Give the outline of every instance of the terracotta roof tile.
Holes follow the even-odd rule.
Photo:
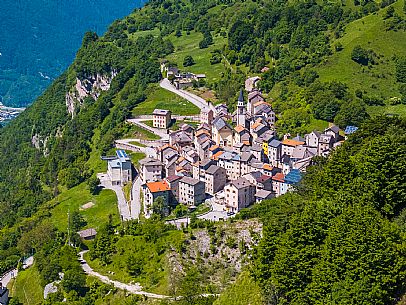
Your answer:
[[[164,181],[158,181],[156,182],[150,182],[146,184],[151,193],[166,191],[170,190],[169,185]]]
[[[211,149],[208,150],[213,151],[219,148],[219,146],[217,145],[215,145],[209,148]]]
[[[241,125],[237,125],[234,129],[239,133],[245,130],[245,129],[246,128]]]
[[[283,146],[284,145],[291,146],[295,146],[304,145],[305,143],[305,142],[288,139],[286,139],[282,141]]]
[[[218,152],[211,157],[213,160],[218,160],[220,156],[225,152],[222,151],[220,151]]]
[[[285,177],[283,173],[277,173],[272,177],[272,181],[273,180],[280,182],[284,182]]]

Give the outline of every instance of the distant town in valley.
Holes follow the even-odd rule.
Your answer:
[[[25,110],[25,108],[13,108],[4,106],[0,101],[0,124],[4,124],[3,125],[16,118],[21,112]]]

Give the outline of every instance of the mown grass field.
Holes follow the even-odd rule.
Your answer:
[[[191,31],[189,35],[182,31],[182,36],[176,37],[173,33],[169,37],[175,47],[175,52],[167,56],[168,61],[177,63],[178,67],[183,71],[188,71],[196,74],[198,73],[202,73],[206,74],[207,80],[211,82],[219,80],[221,73],[225,71],[224,64],[220,63],[212,65],[210,64],[211,52],[216,49],[221,49],[227,43],[227,39],[219,35],[213,36],[213,44],[204,49],[199,49],[199,42],[202,40],[203,36],[200,32]],[[196,63],[192,66],[186,67],[183,66],[183,60],[186,55],[191,55]]]
[[[346,82],[353,93],[357,89],[369,91],[374,95],[382,97],[385,99],[399,95],[396,83],[395,74],[395,66],[392,56],[395,54],[402,56],[406,56],[406,34],[403,30],[395,31],[386,31],[384,21],[384,16],[387,9],[383,9],[376,13],[365,17],[348,24],[345,28],[345,34],[333,43],[342,43],[343,50],[336,52],[320,65],[316,69],[320,76],[320,80],[325,81],[329,81],[336,80]],[[352,49],[357,45],[359,45],[366,49],[373,50],[377,55],[379,64],[370,66],[363,66],[355,62],[351,58]],[[397,14],[404,16],[402,9],[403,1],[397,1],[393,6]],[[382,111],[396,111],[400,114],[404,112],[403,108],[406,106],[396,107],[390,107],[386,110],[382,107]]]
[[[156,140],[160,138],[160,137],[151,132],[140,127],[135,125],[132,125],[128,133],[124,135],[124,138],[134,138],[144,140]]]
[[[20,271],[10,292],[11,297],[18,299],[19,302],[25,305],[35,305],[42,304],[43,300],[43,288],[40,283],[40,275],[35,266],[33,266],[26,270]]]
[[[117,225],[120,221],[118,211],[116,194],[110,190],[103,190],[97,195],[92,195],[88,189],[86,183],[83,183],[75,187],[64,192],[50,202],[58,204],[52,209],[51,214],[52,214],[51,221],[56,228],[61,231],[67,231],[68,223],[68,212],[79,211],[86,221],[87,223],[86,228],[99,228],[103,223],[107,223],[110,213],[113,217],[113,222]],[[95,205],[88,209],[80,210],[81,205],[91,202]]]
[[[163,109],[170,110],[172,114],[185,115],[190,115],[199,114],[200,112],[199,108],[186,100],[180,97],[173,93],[159,87],[159,84],[155,84],[148,87],[146,94],[147,94],[147,99],[143,102],[139,104],[133,109],[132,114],[133,116],[142,115],[151,115],[154,109]]]

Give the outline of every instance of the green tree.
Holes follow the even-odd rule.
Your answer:
[[[90,193],[94,195],[98,194],[99,190],[100,192],[100,186],[99,188],[100,183],[100,179],[95,176],[91,176],[88,180],[87,182],[89,189]]]
[[[160,196],[156,198],[152,205],[152,209],[153,213],[160,216],[161,218],[166,216],[168,213],[168,207],[165,202],[165,199],[161,196]]]
[[[185,55],[183,62],[183,66],[186,67],[191,66],[195,64],[195,62],[192,56],[188,55],[186,57]]]
[[[87,223],[83,217],[79,212],[80,211],[73,211],[70,216],[70,219],[72,232],[76,232],[82,229]]]
[[[144,259],[142,255],[143,254],[137,253],[130,254],[127,258],[126,262],[127,268],[128,273],[133,276],[137,276],[141,275],[143,271]]]
[[[61,285],[64,289],[66,292],[75,291],[79,291],[85,287],[86,283],[86,277],[82,270],[66,270],[68,271],[64,272],[64,277],[62,281],[61,280]]]
[[[368,64],[370,60],[370,56],[368,51],[360,46],[361,45],[356,45],[353,49],[351,55],[351,59],[356,62],[363,65],[368,65]]]
[[[360,126],[362,122],[369,118],[369,114],[367,113],[366,108],[364,103],[359,101],[353,101],[349,103],[344,103],[341,107],[334,119],[335,124],[336,124],[342,128],[344,128],[349,125]]]
[[[394,283],[404,280],[406,274],[400,270],[405,263],[404,256],[405,247],[401,245],[400,231],[370,206],[357,205],[348,209],[333,222],[328,231],[328,235],[322,249],[321,259],[313,271],[313,281],[309,288],[312,300],[322,303],[338,304],[389,304],[396,290]]]
[[[396,71],[396,78],[397,82],[404,83],[406,83],[406,57],[400,57],[395,61]]]
[[[69,188],[71,188],[79,184],[80,183],[82,178],[79,169],[75,167],[69,167],[69,168],[61,170],[58,175],[58,179],[62,185],[64,185]]]
[[[187,214],[188,210],[187,206],[186,206],[182,204],[179,204],[175,207],[174,212],[175,216],[177,217],[181,217]]]
[[[393,6],[390,6],[386,11],[384,18],[385,19],[387,19],[393,17],[393,16],[395,12],[395,10]]]

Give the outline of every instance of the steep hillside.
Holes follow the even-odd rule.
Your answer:
[[[90,0],[82,1],[45,1],[41,0],[29,1],[22,1],[4,0],[0,9],[0,27],[2,31],[0,38],[0,102],[10,106],[25,106],[31,103],[67,68],[74,58],[84,33],[88,30],[92,30],[100,34],[104,33],[111,22],[130,13],[136,8],[141,6],[145,1],[137,0],[99,1]]]
[[[399,96],[398,88],[396,87],[395,66],[394,56],[403,56],[405,52],[406,46],[405,32],[401,29],[395,31],[390,29],[390,23],[393,22],[393,17],[386,18],[388,9],[391,7],[395,8],[395,13],[404,18],[402,3],[399,1],[390,6],[374,14],[366,16],[358,20],[352,22],[343,28],[343,36],[333,41],[333,45],[341,45],[342,49],[337,51],[316,68],[320,76],[320,80],[327,81],[338,80],[346,83],[352,92],[359,90],[364,91],[371,95],[377,96],[387,100],[391,97]],[[355,46],[357,45],[373,51],[377,57],[376,64],[364,66],[357,63],[351,59],[351,54]]]
[[[223,248],[225,255],[202,247],[198,252],[189,247],[196,239],[208,240],[206,235],[187,236],[187,246],[176,242],[195,231],[177,231],[157,219],[118,226],[116,215],[102,217],[98,224],[94,216],[105,212],[106,206],[98,206],[109,194],[90,195],[87,185],[101,166],[100,156],[111,151],[115,140],[127,134],[140,133],[124,122],[132,115],[148,114],[154,106],[171,104],[173,110],[185,103],[161,92],[157,84],[161,80],[160,61],[168,60],[183,70],[206,73],[208,77],[200,92],[214,94],[218,101],[227,103],[231,112],[235,107],[236,96],[247,76],[261,75],[260,88],[274,99],[271,104],[278,114],[277,132],[303,133],[312,128],[334,122],[341,126],[356,125],[363,128],[329,159],[317,160],[299,193],[268,201],[245,213],[241,217],[260,217],[264,225],[264,237],[257,248],[247,256],[251,267],[221,300],[233,302],[233,290],[245,282],[252,289],[255,303],[262,302],[257,292],[259,286],[266,302],[277,304],[394,304],[404,292],[404,240],[405,156],[404,121],[398,118],[379,118],[368,123],[368,111],[382,103],[404,112],[406,72],[404,40],[404,1],[394,1],[395,11],[384,22],[390,2],[363,1],[354,3],[303,1],[203,1],[151,0],[145,7],[112,24],[104,37],[92,32],[86,33],[74,62],[49,88],[42,96],[13,122],[0,130],[0,273],[14,266],[21,256],[34,252],[39,263],[37,267],[44,282],[58,277],[58,271],[66,272],[69,280],[77,274],[78,282],[64,284],[63,294],[56,296],[53,305],[67,297],[70,303],[102,303],[110,288],[100,284],[88,283],[77,261],[76,250],[68,246],[64,213],[93,200],[96,208],[82,213],[84,220],[100,229],[100,237],[91,245],[77,245],[90,247],[90,258],[95,267],[107,273],[113,269],[127,280],[140,279],[149,288],[168,287],[167,251],[176,246],[181,260],[196,259],[185,272],[185,279],[179,283],[183,304],[211,304],[213,296],[207,300],[200,295],[206,292],[216,292],[237,277],[237,272],[228,277],[212,269],[207,273],[193,267],[198,263],[230,255],[229,262],[236,263],[242,256],[234,258],[236,252]],[[141,244],[148,249],[149,257],[137,257]],[[195,65],[184,67],[185,56],[194,56]],[[394,27],[384,32],[382,25],[395,19]],[[381,35],[378,40],[367,38],[375,31]],[[196,109],[184,107],[182,111],[194,113]],[[387,100],[393,96],[400,96],[395,101]],[[230,238],[231,249],[237,245]],[[399,47],[383,47],[397,43]],[[203,286],[202,274],[207,275]],[[196,296],[196,282],[200,285]]]

